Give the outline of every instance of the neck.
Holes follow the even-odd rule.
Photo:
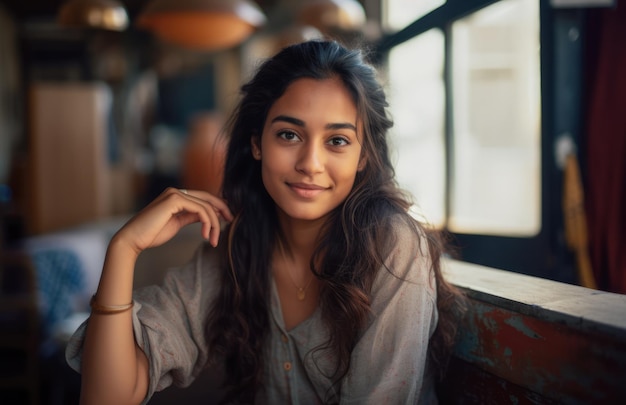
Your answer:
[[[281,244],[286,255],[296,262],[304,262],[307,266],[312,256],[319,239],[320,234],[325,218],[313,221],[307,221],[295,220],[284,215],[279,214],[279,220],[281,229],[284,239]]]
[[[296,302],[315,302],[319,293],[319,285],[311,270],[310,265],[313,254],[319,240],[319,237],[325,218],[315,221],[308,221],[294,220],[283,213],[279,213],[279,219],[282,235],[273,254],[272,265],[274,274],[278,281],[279,290],[283,290],[281,300],[298,298]]]

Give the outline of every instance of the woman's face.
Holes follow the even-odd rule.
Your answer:
[[[365,160],[361,158],[361,129],[357,119],[357,109],[348,91],[338,78],[319,80],[305,78],[294,81],[271,107],[268,113],[261,137],[253,137],[252,150],[254,158],[261,161],[263,184],[279,209],[279,214],[298,220],[316,220],[324,217],[344,201],[352,189],[357,172],[364,166]]]

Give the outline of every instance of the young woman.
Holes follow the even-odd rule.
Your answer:
[[[243,96],[230,121],[228,150],[221,199],[204,191],[168,189],[120,229],[110,242],[98,289],[92,301],[92,315],[71,340],[67,353],[69,363],[82,373],[82,399],[84,403],[140,403],[171,384],[186,386],[207,366],[223,371],[225,402],[282,404],[349,403],[436,403],[434,387],[435,367],[443,362],[445,349],[453,339],[457,292],[444,281],[440,268],[440,246],[430,232],[407,213],[412,202],[396,186],[386,138],[391,122],[387,114],[385,96],[372,67],[365,63],[360,52],[345,49],[335,42],[314,41],[288,47],[262,65],[253,79],[242,88]],[[135,261],[142,251],[170,240],[185,224],[202,222],[202,235],[208,240],[186,267],[169,273],[163,284],[133,292],[132,284]]]

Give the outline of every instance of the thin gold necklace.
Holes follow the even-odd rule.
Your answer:
[[[289,275],[292,282],[296,288],[297,290],[297,297],[299,301],[304,301],[306,297],[306,291],[310,285],[313,279],[313,274],[310,275],[309,280],[305,287],[301,287],[296,284],[290,272],[289,271]]]
[[[298,286],[293,277],[289,266],[287,266],[287,262],[283,248],[280,249],[282,258],[292,284],[296,287],[297,291],[297,299],[300,301],[304,301],[306,297],[306,292],[310,285],[313,279],[313,274],[311,274],[307,283],[306,286],[302,287]]]

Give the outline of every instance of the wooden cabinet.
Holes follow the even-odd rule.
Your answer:
[[[112,98],[109,88],[103,83],[35,83],[29,90],[29,148],[30,174],[28,226],[33,233],[49,232],[107,216],[110,212],[110,173],[107,155],[107,136]]]

